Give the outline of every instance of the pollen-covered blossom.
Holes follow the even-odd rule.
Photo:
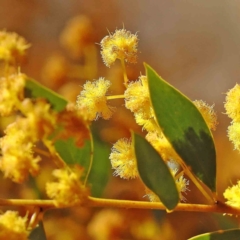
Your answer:
[[[12,211],[8,211],[1,215],[0,216],[0,240],[27,240],[28,238],[29,232],[27,229],[27,218],[25,217],[20,217],[17,212]]]
[[[22,74],[18,73],[20,74],[15,74],[0,78],[0,115],[3,116],[7,116],[11,114],[14,110],[16,110],[18,105],[23,98],[24,89],[26,76]]]
[[[152,109],[149,93],[148,86],[147,77],[142,75],[143,76],[140,76],[138,81],[133,82],[128,85],[126,90],[125,91],[124,95],[125,97],[125,104],[126,108],[130,110],[134,113],[139,112],[150,112],[151,107]]]
[[[136,34],[131,34],[131,32],[124,29],[119,29],[121,30],[116,30],[114,34],[110,34],[110,35],[103,38],[100,43],[101,47],[101,52],[103,60],[106,66],[109,67],[118,59],[124,60],[129,63],[136,63],[137,59],[137,52],[138,38]]]
[[[162,133],[154,132],[149,132],[146,136],[147,142],[148,140],[159,154],[160,154],[164,161],[174,160],[174,161],[178,162],[179,157],[169,142],[166,138]]]
[[[201,100],[195,100],[193,102],[198,109],[202,115],[210,130],[216,130],[217,120],[217,116],[213,108],[215,106],[213,105],[211,106],[209,105],[205,102]]]
[[[226,203],[231,206],[233,207],[237,207],[240,208],[240,181],[238,181],[237,184],[231,187],[228,187],[223,194],[226,199],[227,199]]]
[[[33,104],[29,99],[25,99],[21,106],[25,113],[26,117],[20,117],[13,123],[8,126],[5,131],[5,136],[0,139],[0,146],[2,153],[0,160],[0,168],[3,172],[5,177],[11,178],[14,181],[20,183],[24,181],[28,176],[29,173],[34,176],[38,173],[39,169],[38,163],[40,160],[40,156],[34,156],[33,148],[36,143],[51,134],[54,128],[56,121],[56,117],[53,111],[50,110],[50,105],[44,101],[38,100]]]
[[[7,62],[14,63],[17,61],[21,60],[25,55],[26,49],[28,49],[30,47],[30,43],[29,45],[24,38],[13,32],[8,32],[4,30],[0,31],[0,60],[3,60]]]
[[[36,138],[36,140],[40,140],[52,133],[55,127],[57,120],[57,113],[52,110],[51,109],[51,105],[47,103],[44,99],[38,99],[34,102],[33,102],[29,99],[25,99],[22,103],[22,107],[29,122],[29,128],[32,133],[32,136]]]
[[[240,151],[240,122],[232,122],[230,126],[228,128],[228,135],[229,139],[234,145],[234,149],[236,149]]]
[[[124,138],[119,140],[113,145],[111,154],[110,155],[111,164],[113,169],[115,169],[114,175],[120,176],[121,178],[128,179],[134,178],[138,177],[137,164],[134,152],[134,149],[131,140],[129,140]]]
[[[82,169],[78,169],[78,171],[74,172],[67,169],[55,169],[53,172],[54,177],[58,180],[55,182],[50,182],[46,184],[46,192],[49,197],[54,200],[56,206],[60,207],[61,206],[70,206],[78,204],[80,204],[86,201],[89,194],[89,190],[83,184],[80,179],[82,176]]]
[[[60,42],[63,47],[74,57],[80,57],[82,53],[84,48],[88,45],[93,43],[93,36],[94,30],[90,20],[87,16],[81,15],[73,18],[68,22],[60,37]]]
[[[0,139],[0,147],[2,152],[2,156],[0,158],[0,170],[4,172],[4,177],[11,178],[15,182],[21,183],[27,178],[29,173],[33,175],[37,174],[39,170],[38,162],[40,161],[40,157],[34,157],[32,147],[33,149],[34,144],[33,133],[32,129],[29,129],[29,123],[28,119],[23,118],[19,118],[13,123],[8,126],[5,131],[6,135]]]
[[[152,107],[151,104],[148,87],[147,78],[146,76],[140,76],[138,81],[130,83],[127,87],[127,88],[124,94],[125,98],[125,105],[127,109],[131,110],[134,114],[136,121],[136,123],[143,127],[143,129],[145,129],[150,132],[154,131],[159,128],[158,127],[156,123],[154,112]]]
[[[93,120],[99,117],[101,117],[104,119],[108,119],[112,116],[114,109],[114,108],[108,105],[107,104],[107,100],[106,93],[111,84],[109,80],[105,80],[104,78],[99,78],[97,81],[93,82],[88,81],[84,84],[83,89],[80,94],[77,98],[77,107],[80,111],[84,112],[89,120]]]
[[[225,105],[224,106],[226,110],[226,114],[234,121],[240,121],[240,87],[237,83],[234,87],[227,92]]]

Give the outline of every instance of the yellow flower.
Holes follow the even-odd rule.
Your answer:
[[[124,94],[125,96],[125,104],[126,108],[132,111],[133,113],[142,112],[146,113],[146,114],[150,112],[152,107],[151,104],[148,87],[147,77],[145,76],[140,76],[138,81],[133,82],[128,85],[126,90]]]
[[[116,61],[116,59],[124,60],[127,62],[132,63],[136,63],[137,59],[137,52],[138,38],[136,34],[132,34],[124,29],[120,29],[122,30],[116,30],[114,34],[110,34],[109,36],[104,37],[100,43],[101,47],[101,52],[103,60],[106,66],[109,67]]]
[[[4,172],[4,177],[11,178],[14,182],[21,183],[27,178],[29,173],[35,175],[39,172],[39,167],[38,162],[40,161],[40,157],[34,157],[32,148],[34,147],[34,141],[31,129],[29,129],[29,123],[28,119],[20,118],[17,121],[11,124],[7,127],[5,131],[6,135],[0,139],[0,145],[2,152],[2,157],[0,157],[0,170]]]
[[[231,206],[234,207],[238,207],[239,209],[240,205],[240,181],[238,181],[237,184],[231,187],[228,187],[223,194],[226,199],[227,199],[226,203]]]
[[[1,215],[0,216],[0,240],[26,240],[28,239],[29,231],[27,230],[27,226],[26,221],[27,223],[27,218],[25,217],[23,218],[19,216],[17,212],[12,211],[8,211]]]
[[[1,30],[3,31],[0,31],[0,60],[3,60],[9,63],[14,63],[17,61],[18,61],[22,60],[25,55],[25,51],[30,47],[30,44],[27,43],[26,40],[17,34],[13,32],[6,32],[5,30]]]
[[[237,83],[234,87],[227,92],[225,105],[224,106],[226,110],[227,115],[234,121],[239,121],[240,119],[240,87]]]
[[[112,151],[109,158],[110,158],[113,170],[114,168],[115,170],[114,175],[120,176],[122,178],[127,179],[134,178],[138,177],[137,165],[134,152],[133,146],[131,141],[124,138],[119,140],[113,145],[112,150]]]
[[[38,163],[40,160],[40,156],[34,157],[33,148],[37,141],[42,140],[50,135],[54,129],[56,121],[56,114],[50,110],[50,105],[42,100],[37,100],[34,105],[29,99],[25,99],[22,103],[21,107],[24,111],[26,117],[20,117],[13,123],[8,126],[5,131],[5,136],[0,139],[0,146],[2,151],[2,155],[0,163],[0,168],[3,172],[5,177],[11,178],[15,182],[21,183],[27,178],[29,173],[34,176],[38,173],[39,167]]]
[[[50,198],[54,200],[56,206],[60,207],[61,206],[70,206],[83,203],[83,202],[87,200],[89,193],[88,189],[84,186],[80,180],[83,171],[80,168],[80,171],[76,172],[76,173],[72,171],[72,172],[66,169],[57,169],[53,171],[53,175],[57,178],[57,182],[51,182],[46,184],[46,190],[47,194]]]
[[[63,47],[70,53],[72,57],[76,58],[81,56],[82,53],[84,48],[88,45],[93,43],[93,36],[94,30],[90,20],[87,16],[81,15],[73,18],[68,22],[60,37],[60,42]]]
[[[236,149],[240,151],[240,123],[238,122],[232,122],[232,123],[228,128],[228,135],[229,139],[234,145],[234,149]]]
[[[153,111],[154,110],[150,109],[152,111],[148,112],[143,112],[141,111],[134,113],[134,116],[137,124],[143,127],[143,129],[144,129],[149,132],[158,131],[159,131],[159,128],[156,122]]]
[[[24,89],[26,76],[22,74],[15,74],[9,76],[0,78],[0,115],[2,116],[6,116],[10,115],[13,111],[17,109],[17,107],[23,99]]]
[[[24,99],[21,106],[28,120],[28,128],[32,135],[32,137],[36,139],[36,140],[40,140],[52,133],[55,127],[57,120],[57,113],[51,110],[51,105],[47,103],[44,99],[37,99],[34,103],[29,99]]]
[[[87,81],[84,85],[84,89],[83,90],[77,98],[77,108],[81,111],[85,113],[86,113],[88,119],[91,120],[98,119],[96,118],[101,117],[104,119],[108,119],[112,116],[114,109],[113,107],[107,105],[107,97],[105,96],[107,91],[111,84],[110,81],[103,79],[105,78],[100,78],[100,79],[94,82]]]
[[[216,126],[218,122],[217,121],[217,116],[213,109],[214,105],[210,106],[208,104],[201,100],[195,100],[193,102],[198,109],[202,115],[210,130],[216,130]]]
[[[161,132],[160,134],[157,132],[149,132],[146,136],[147,142],[148,140],[159,154],[160,154],[164,161],[174,160],[174,161],[178,162],[179,157],[169,142],[166,138]]]
[[[138,81],[130,83],[127,87],[127,88],[124,94],[125,98],[125,105],[127,109],[131,110],[134,114],[136,122],[139,125],[144,127],[142,128],[146,130],[149,132],[155,131],[159,128],[157,125],[153,109],[151,105],[151,101],[150,99],[148,87],[147,78],[146,76],[140,76]]]

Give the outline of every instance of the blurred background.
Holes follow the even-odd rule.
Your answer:
[[[213,133],[217,149],[217,188],[219,198],[223,200],[222,193],[229,185],[235,184],[239,177],[240,156],[238,152],[233,150],[233,146],[227,138],[227,128],[231,121],[224,113],[224,104],[226,92],[240,81],[240,33],[239,29],[240,15],[240,2],[236,0],[200,0],[161,0],[157,1],[83,0],[0,0],[0,28],[16,32],[25,38],[31,45],[26,62],[22,66],[22,72],[64,95],[69,101],[74,101],[81,90],[85,81],[105,77],[114,83],[111,89],[111,94],[121,94],[124,90],[122,83],[122,74],[119,62],[115,63],[110,69],[105,66],[101,60],[99,43],[108,33],[124,27],[139,36],[139,52],[138,63],[134,65],[127,65],[128,79],[135,80],[139,77],[140,73],[144,74],[143,62],[147,62],[166,80],[188,96],[191,100],[202,99],[211,105],[215,104],[219,124]],[[225,224],[232,226],[237,226],[236,219],[203,213],[190,213],[182,212],[167,214],[161,211],[126,210],[116,209],[87,209],[81,208],[77,210],[51,211],[46,214],[44,222],[48,239],[109,239],[186,239],[197,234],[220,229]],[[122,137],[129,137],[128,126],[140,130],[134,123],[131,113],[125,110],[122,101],[115,101],[118,108],[110,123],[100,119],[101,135],[104,140],[112,144]],[[104,197],[141,200],[144,193],[137,181],[126,181],[111,177],[104,193]],[[194,186],[190,186],[186,197],[188,203],[201,202],[201,195],[194,192]],[[3,193],[3,197],[8,196],[10,182]]]

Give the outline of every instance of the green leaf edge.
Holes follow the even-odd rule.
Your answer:
[[[25,95],[26,95],[32,98],[46,98],[52,106],[55,111],[59,112],[63,110],[66,106],[68,102],[68,101],[58,94],[50,89],[44,86],[38,82],[32,79],[28,78],[26,81],[25,88]]]
[[[135,154],[137,161],[137,167],[140,177],[145,185],[158,196],[161,201],[167,209],[171,211],[176,207],[179,202],[180,198],[176,183],[168,167],[164,161],[159,154],[146,139],[135,133],[131,131],[133,144],[135,150]],[[153,165],[149,165],[149,155],[152,160],[156,160]],[[158,178],[159,182],[156,183],[156,178],[154,181],[153,177]],[[162,177],[158,174],[164,174],[164,177]],[[158,169],[160,171],[155,174]],[[166,183],[168,183],[168,187],[166,187]],[[151,167],[151,170],[148,168]]]
[[[227,239],[235,240],[239,240],[240,238],[240,230],[238,227],[237,229],[221,230],[216,231],[202,234],[198,235],[188,239],[189,240],[229,240]]]
[[[152,104],[159,126],[162,130],[165,136],[176,152],[183,160],[187,165],[191,166],[192,170],[199,179],[203,182],[214,192],[216,191],[216,152],[213,138],[211,133],[206,123],[201,114],[194,104],[193,104],[191,100],[189,99],[183,94],[178,90],[164,80],[157,74],[155,70],[151,68],[148,64],[144,63],[145,68],[147,77],[148,78],[149,90],[150,97]],[[156,77],[169,87],[175,91],[180,94],[181,97],[186,99],[192,106],[192,109],[194,109],[196,116],[197,114],[205,131],[201,137],[205,139],[207,143],[211,145],[211,151],[208,155],[212,155],[211,158],[212,169],[209,170],[209,165],[205,166],[204,167],[203,172],[209,171],[212,174],[206,174],[202,175],[200,171],[197,169],[196,165],[193,165],[191,159],[187,161],[186,157],[181,156],[183,155],[179,149],[179,143],[171,141],[171,136],[170,138],[163,127],[162,129],[160,122],[161,122],[157,114],[156,113],[156,108],[154,108],[153,100],[154,96],[155,95],[151,93],[155,90],[151,85],[149,74],[150,75],[152,74],[156,76],[154,77]],[[191,137],[196,137],[190,131]],[[185,147],[185,148],[189,150],[189,146]],[[201,164],[200,167],[202,168]]]

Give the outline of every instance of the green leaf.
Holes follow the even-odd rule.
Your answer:
[[[32,79],[27,79],[25,87],[25,96],[32,98],[43,98],[47,99],[52,106],[55,111],[59,112],[63,110],[66,106],[67,104],[67,100],[66,100],[55,92],[46,87],[45,87],[36,81]]]
[[[216,191],[216,153],[213,139],[209,129],[201,114],[195,106],[189,99],[176,89],[161,78],[151,67],[146,64],[145,66],[149,85],[150,96],[153,108],[159,125],[165,136],[178,154],[198,178],[209,187],[212,191]]]
[[[97,134],[93,131],[92,130],[93,144],[94,148],[93,155],[93,162],[92,166],[88,180],[88,182],[91,186],[91,190],[92,196],[97,197],[101,197],[104,189],[109,179],[111,166],[109,158],[110,152],[110,146],[101,140]]]
[[[139,174],[141,178],[145,185],[157,195],[168,210],[173,210],[179,202],[179,195],[175,181],[169,169],[164,161],[160,156],[157,151],[153,148],[149,142],[148,142],[142,137],[135,133],[132,133],[132,137],[134,144],[135,153],[137,161],[137,166]]]
[[[37,227],[32,230],[28,239],[31,240],[47,240],[46,233],[45,235],[44,227],[42,221],[40,221]]]
[[[224,230],[226,231],[221,230],[214,232],[203,234],[190,238],[189,240],[239,240],[240,238],[240,229],[232,229],[230,230]]]
[[[97,197],[101,196],[109,177],[110,167],[110,163],[109,158],[110,148],[97,137],[97,135],[92,133],[93,143],[93,159],[92,165],[90,164],[92,151],[91,146],[91,140],[86,140],[82,148],[77,147],[73,138],[70,138],[66,140],[57,140],[54,145],[59,154],[64,161],[68,164],[77,164],[81,165],[85,170],[86,175],[89,168],[91,168],[90,173],[88,177],[88,183],[91,188],[91,192],[92,196]]]
[[[82,166],[86,169],[88,169],[90,162],[91,147],[91,143],[89,139],[84,142],[84,146],[81,148],[77,147],[75,143],[75,139],[74,138],[70,138],[66,140],[57,140],[54,144],[55,147],[57,151],[63,160],[68,164],[78,164]]]

